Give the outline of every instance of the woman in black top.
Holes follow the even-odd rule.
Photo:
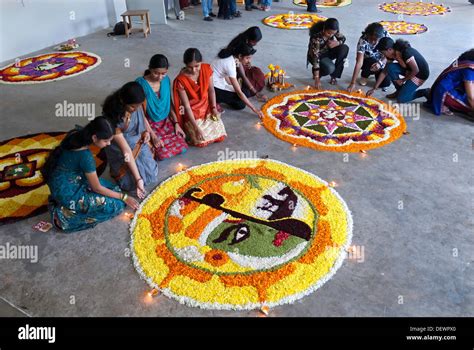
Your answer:
[[[407,41],[399,39],[395,42],[390,37],[386,37],[381,39],[376,47],[388,60],[396,60],[397,63],[392,62],[386,65],[385,70],[379,76],[374,88],[367,92],[367,96],[372,95],[374,91],[378,88],[386,76],[388,75],[395,87],[397,91],[387,96],[389,98],[396,98],[398,103],[406,103],[420,97],[426,97],[429,89],[422,89],[416,90],[429,78],[429,67],[427,62],[421,54],[416,49],[412,48]]]
[[[346,39],[344,35],[339,32],[339,23],[337,19],[333,18],[328,18],[327,20],[318,22],[313,25],[310,30],[310,38],[307,55],[307,62],[312,64],[314,82],[316,89],[321,89],[320,77],[327,75],[331,76],[330,85],[336,85],[337,79],[341,77],[344,67],[344,63],[349,51],[348,45],[344,44]]]

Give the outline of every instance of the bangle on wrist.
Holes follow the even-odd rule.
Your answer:
[[[124,202],[127,200],[128,196],[126,193],[121,193],[121,200]]]

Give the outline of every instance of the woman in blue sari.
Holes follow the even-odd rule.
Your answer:
[[[118,215],[128,205],[133,209],[138,209],[138,204],[132,197],[128,197],[125,193],[121,193],[119,188],[106,180],[98,177],[96,171],[96,164],[93,156],[89,148],[92,144],[100,148],[104,148],[110,144],[114,135],[114,130],[107,118],[97,117],[82,129],[76,129],[69,132],[60,145],[51,152],[42,170],[42,174],[51,192],[48,205],[52,221],[57,228],[67,232],[78,231],[94,227],[99,223],[110,219]]]
[[[474,48],[463,54],[441,73],[431,88],[427,105],[437,115],[443,114],[448,115],[452,115],[454,110],[465,114],[474,117]]]
[[[154,149],[155,156],[160,160],[172,157],[187,151],[188,146],[185,140],[185,134],[178,122],[171,99],[171,82],[167,74],[169,66],[167,58],[163,55],[157,54],[152,57],[149,64],[149,68],[145,71],[144,76],[136,79],[143,89],[146,97],[144,109],[147,118],[153,132],[151,136],[153,144],[157,145],[159,139],[160,146]]]
[[[155,146],[150,142],[153,132],[147,120],[146,120],[142,106],[145,96],[142,87],[136,82],[129,82],[116,92],[109,96],[104,104],[104,113],[112,122],[115,126],[115,139],[120,136],[124,138],[131,151],[131,155],[124,155],[120,146],[117,142],[113,142],[110,146],[106,148],[107,158],[110,165],[111,175],[119,184],[122,189],[128,191],[136,189],[136,182],[142,182],[144,186],[157,182],[158,170],[158,166],[153,156],[152,150]],[[135,180],[135,176],[127,164],[132,160],[134,161],[138,170],[139,177],[138,181]],[[159,140],[154,140],[158,148],[160,144]],[[123,106],[122,108],[114,108],[114,106]],[[132,96],[132,101],[126,98]],[[133,103],[124,103],[125,100]]]

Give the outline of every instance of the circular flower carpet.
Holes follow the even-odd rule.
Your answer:
[[[45,183],[40,171],[44,164],[51,150],[58,146],[62,139],[65,137],[66,133],[62,132],[53,132],[51,133],[41,133],[23,136],[0,142],[0,224],[16,221],[28,217],[39,214],[47,210],[48,197],[50,193],[48,186]],[[92,149],[96,159],[97,169],[97,173],[100,174],[105,170],[106,164],[105,152],[98,150],[100,149]]]
[[[326,20],[326,17],[321,16],[314,14],[296,14],[289,13],[285,14],[281,14],[269,16],[263,19],[264,24],[275,28],[284,29],[309,29],[313,24],[318,22],[322,20]]]
[[[360,94],[337,91],[301,90],[279,95],[269,100],[262,108],[264,115],[263,122],[265,127],[272,133],[279,138],[292,143],[320,150],[343,152],[357,152],[382,146],[393,141],[401,136],[406,128],[404,118],[387,104],[374,98]]]
[[[31,84],[48,82],[63,79],[83,73],[92,69],[101,63],[100,57],[94,54],[79,51],[73,52],[60,52],[50,53],[23,59],[0,69],[0,83],[13,84]]]
[[[317,0],[317,7],[327,8],[336,7],[340,7],[350,5],[352,1],[350,0]],[[295,5],[307,7],[307,3],[306,0],[292,0]]]
[[[336,271],[344,260],[352,235],[352,217],[345,203],[333,188],[313,174],[274,160],[249,159],[215,162],[197,166],[176,175],[163,182],[142,204],[131,224],[131,248],[136,269],[152,287],[160,289],[164,294],[190,306],[212,309],[227,309],[242,310],[290,303],[314,291],[325,283]]]
[[[403,21],[382,21],[378,22],[391,34],[400,35],[405,35],[420,34],[425,32],[429,29],[423,24],[411,23]]]
[[[442,15],[450,11],[449,7],[432,3],[424,2],[418,1],[420,2],[400,2],[384,3],[378,7],[385,12],[389,12],[397,14],[416,15],[421,15],[425,16],[432,15]]]

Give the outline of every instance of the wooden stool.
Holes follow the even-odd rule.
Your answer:
[[[135,16],[139,16],[141,19],[143,27],[143,32],[145,37],[147,37],[147,35],[151,33],[149,13],[149,10],[129,10],[120,15],[125,25],[125,32],[127,39],[129,36],[131,31],[132,25],[132,21],[131,17]],[[128,17],[128,22],[127,20]]]

